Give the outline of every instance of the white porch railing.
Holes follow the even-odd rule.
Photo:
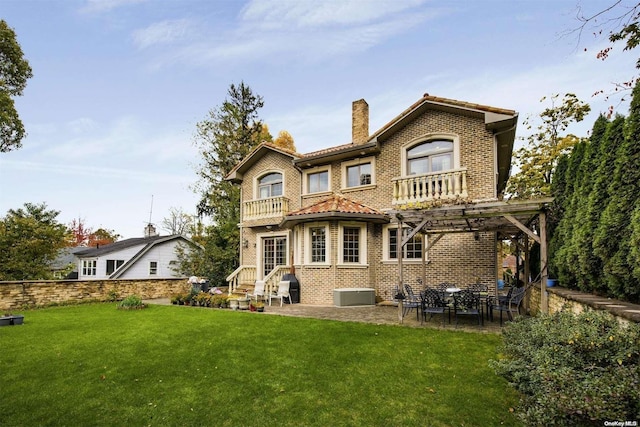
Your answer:
[[[392,203],[395,205],[422,202],[427,202],[442,199],[468,198],[466,176],[467,172],[466,169],[458,169],[445,172],[432,173],[392,179],[393,183],[393,198]]]
[[[278,284],[282,279],[284,275],[290,272],[290,266],[283,266],[279,265],[274,268],[264,279],[265,283],[265,296],[273,293],[277,293],[278,288]]]
[[[289,212],[288,200],[287,198],[281,196],[277,197],[274,197],[263,199],[252,200],[244,202],[243,216],[243,220],[251,220],[267,218],[272,218],[283,217]]]
[[[236,292],[240,292],[241,286],[254,286],[256,279],[256,266],[249,266],[243,265],[238,268],[225,279],[229,284],[229,294]],[[290,266],[286,266],[278,265],[263,279],[265,282],[265,295],[277,292],[278,284],[284,275],[290,272]]]
[[[251,266],[241,265],[232,273],[225,279],[229,284],[229,294],[231,294],[239,289],[243,285],[254,284],[256,279],[256,266]]]

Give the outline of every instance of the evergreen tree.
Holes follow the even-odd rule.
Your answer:
[[[240,190],[238,186],[224,179],[237,164],[243,159],[267,136],[271,140],[271,135],[265,134],[262,121],[258,117],[258,110],[264,106],[262,97],[253,93],[250,87],[242,82],[238,85],[231,84],[228,90],[228,97],[218,109],[211,110],[207,118],[197,124],[195,141],[202,157],[202,162],[197,171],[200,178],[195,190],[202,196],[197,207],[198,215],[209,215],[213,221],[213,226],[208,228],[202,244],[205,248],[204,259],[213,262],[213,265],[203,265],[201,271],[193,273],[204,275],[216,281],[222,280],[237,267],[239,255],[239,230],[237,225],[240,221]]]
[[[586,229],[585,224],[587,220],[588,202],[595,180],[594,172],[599,164],[601,153],[601,145],[609,123],[605,116],[600,115],[594,124],[580,169],[580,181],[575,188],[576,211],[571,241],[566,243],[572,247],[571,252],[576,254],[577,261],[576,270],[581,273],[576,276],[578,288],[589,293],[593,290],[593,283],[595,278],[601,272],[592,270],[593,265],[595,261],[592,249],[593,232],[591,228]]]
[[[632,216],[630,226],[631,230],[630,243],[630,250],[628,262],[633,268],[632,274],[636,281],[640,281],[640,202],[636,208]]]
[[[616,157],[614,174],[609,185],[610,198],[606,208],[603,213],[596,234],[594,242],[597,246],[601,259],[605,253],[607,258],[603,258],[605,276],[610,294],[616,297],[626,297],[632,300],[637,300],[640,296],[640,282],[630,274],[633,270],[633,266],[628,264],[628,256],[630,252],[631,218],[633,211],[640,201],[640,85],[634,87],[629,116],[626,122],[625,137]]]
[[[576,202],[574,195],[574,189],[575,185],[579,180],[579,173],[580,165],[586,149],[586,142],[582,141],[575,146],[570,156],[564,177],[565,185],[564,194],[561,201],[564,207],[563,217],[560,221],[552,239],[554,242],[551,249],[556,251],[552,259],[552,264],[558,273],[558,277],[562,283],[569,285],[575,283],[577,275],[575,265],[577,262],[577,256],[566,243],[570,241],[572,236],[576,209],[575,210]]]
[[[591,276],[590,289],[600,294],[607,294],[607,285],[603,275],[604,261],[608,256],[606,249],[601,250],[596,235],[602,213],[607,205],[610,197],[609,184],[614,173],[615,161],[618,151],[624,139],[624,132],[625,118],[618,114],[608,126],[600,145],[597,168],[594,173],[594,182],[587,203],[586,215],[580,228],[588,231],[585,234],[585,242],[591,242],[591,246],[584,247],[584,251],[590,255],[591,264],[588,270],[583,272]]]

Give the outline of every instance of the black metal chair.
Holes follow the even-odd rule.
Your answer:
[[[421,308],[422,314],[421,325],[426,319],[426,315],[429,314],[429,320],[436,314],[442,314],[442,324],[445,325],[445,311],[449,313],[449,324],[451,321],[450,312],[450,308],[445,300],[443,292],[434,289],[426,288],[421,294],[422,298],[421,299],[422,304]]]
[[[493,321],[493,311],[496,310],[500,311],[500,324],[502,327],[502,313],[506,312],[509,320],[513,320],[515,315],[519,314],[520,307],[528,289],[528,286],[524,286],[519,288],[512,287],[509,291],[508,296],[502,298],[498,298],[497,303],[491,306],[491,317]]]
[[[454,293],[454,311],[456,322],[456,328],[458,324],[458,316],[477,316],[479,325],[483,325],[483,310],[479,294],[475,292],[467,290],[462,290],[459,292]]]
[[[417,320],[419,320],[419,309],[421,306],[421,302],[420,297],[415,294],[411,286],[407,284],[404,285],[405,291],[405,298],[403,302],[403,317],[407,315],[411,310],[415,309],[416,311]]]

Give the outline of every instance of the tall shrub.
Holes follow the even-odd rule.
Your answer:
[[[610,198],[610,189],[609,184],[614,173],[616,156],[624,140],[624,131],[625,117],[617,115],[608,127],[601,145],[601,153],[598,166],[595,172],[595,181],[588,200],[587,215],[583,226],[590,228],[592,237],[591,248],[586,247],[584,251],[591,251],[594,255],[594,263],[591,268],[594,273],[594,280],[591,285],[593,290],[602,294],[608,294],[608,286],[603,274],[605,261],[609,258],[610,251],[606,246],[606,231],[601,229],[600,220]]]
[[[631,102],[630,113],[626,123],[625,138],[616,156],[614,173],[609,185],[610,199],[602,215],[596,235],[595,243],[599,246],[599,256],[603,256],[605,277],[609,293],[614,296],[636,300],[640,300],[640,281],[636,280],[631,273],[633,266],[628,264],[628,255],[630,251],[631,217],[633,210],[640,201],[640,86],[636,86],[633,91],[633,98]]]

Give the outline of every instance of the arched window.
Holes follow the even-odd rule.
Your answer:
[[[409,175],[423,174],[449,170],[454,168],[454,143],[450,140],[430,140],[414,146],[407,150],[407,171]]]
[[[259,179],[258,184],[258,198],[262,199],[272,197],[281,196],[283,189],[283,181],[281,173],[271,173],[266,175]]]

